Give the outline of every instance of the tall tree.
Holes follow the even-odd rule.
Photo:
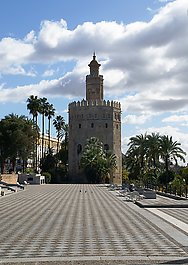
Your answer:
[[[38,125],[38,114],[40,110],[40,100],[37,96],[31,95],[27,100],[27,108],[29,111],[29,112],[33,117],[33,124],[34,130],[37,129]],[[37,160],[38,162],[37,153],[37,138],[34,143],[33,141],[33,168],[37,169]]]
[[[151,135],[147,135],[146,139],[147,149],[147,153],[148,165],[149,169],[152,168],[153,168],[154,173],[154,177],[157,178],[157,166],[159,163],[159,159],[161,150],[160,141],[160,137],[159,133],[151,133]]]
[[[172,136],[170,138],[168,135],[164,135],[160,137],[161,156],[161,158],[164,162],[165,166],[166,178],[166,185],[167,187],[168,179],[170,165],[172,162],[174,160],[177,166],[177,160],[179,159],[185,162],[185,158],[184,157],[186,154],[180,146],[181,144],[176,141],[174,142],[173,143]]]
[[[28,104],[27,102],[27,108],[30,112],[28,113],[32,114],[33,118],[33,124],[36,124],[37,126],[37,119],[40,108],[40,100],[37,96],[31,95],[27,100]]]
[[[131,137],[128,145],[129,147],[128,152],[129,156],[132,156],[132,161],[133,163],[133,160],[136,165],[138,172],[139,170],[139,175],[142,176],[145,166],[146,160],[147,146],[146,141],[147,137],[146,133],[145,135],[141,134],[142,135],[136,135],[135,137]]]
[[[80,163],[82,168],[83,168],[89,182],[94,183],[99,183],[104,182],[105,178],[110,174],[113,174],[113,169],[117,168],[116,167],[116,156],[108,152],[105,152],[103,148],[103,144],[99,139],[95,137],[90,137],[92,138],[88,139],[85,146],[82,154]]]
[[[53,124],[56,130],[58,142],[57,143],[57,153],[59,152],[60,138],[61,140],[64,135],[64,130],[65,122],[64,118],[60,115],[57,115],[55,119],[53,120]]]
[[[45,117],[47,114],[48,105],[49,103],[47,102],[47,98],[43,97],[44,98],[40,98],[40,108],[39,112],[42,116],[42,132],[41,143],[42,141],[41,146],[41,158],[44,158],[44,140],[45,124]]]
[[[69,135],[69,126],[66,122],[63,127],[64,134],[64,138],[65,150],[68,151],[68,147]]]
[[[135,137],[130,137],[129,148],[126,153],[125,160],[126,168],[130,171],[130,176],[134,176],[136,178],[144,177],[149,176],[156,180],[157,178],[157,171],[160,172],[161,176],[165,175],[166,179],[166,186],[170,179],[170,175],[174,175],[169,171],[170,165],[174,160],[177,165],[177,160],[179,159],[185,162],[184,157],[185,153],[180,147],[180,143],[176,142],[178,141],[173,142],[172,137],[167,136],[165,135],[161,136],[157,133],[152,133],[151,135],[147,135],[143,136],[142,134]],[[165,162],[163,166],[161,161]],[[165,172],[163,169],[165,166]]]
[[[3,173],[4,169],[4,164],[5,160],[9,158],[11,160],[13,172],[15,170],[16,160],[18,158],[23,159],[21,160],[26,161],[30,155],[30,154],[32,150],[32,144],[34,140],[35,142],[38,136],[38,131],[37,129],[33,129],[33,124],[32,120],[28,120],[27,117],[23,116],[19,116],[14,114],[10,114],[0,121],[0,145],[1,153],[0,157],[1,163],[1,170]]]
[[[172,137],[173,136],[169,137],[168,135],[162,135],[160,139],[161,153],[161,157],[163,160],[165,164],[165,170],[167,171],[169,170],[170,162],[174,160],[177,165],[177,160],[178,158],[184,162],[185,162],[185,158],[184,157],[186,154],[180,146],[181,144],[176,141],[173,142]]]
[[[50,152],[50,147],[51,149],[50,145],[51,129],[51,120],[52,118],[55,114],[55,107],[54,109],[53,104],[49,104],[48,102],[45,115],[47,116],[48,120],[48,152]]]

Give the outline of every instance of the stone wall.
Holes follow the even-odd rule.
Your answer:
[[[11,174],[1,174],[1,181],[5,182],[9,184],[16,184],[18,179],[18,174],[13,173]]]
[[[78,176],[83,175],[82,169],[80,167],[80,161],[83,150],[87,139],[92,137],[96,137],[107,147],[106,150],[110,150],[116,155],[117,161],[117,168],[113,174],[110,182],[117,184],[121,184],[122,180],[122,168],[121,145],[121,112],[120,103],[116,102],[104,101],[96,101],[92,103],[88,104],[88,101],[76,102],[69,104],[69,170],[69,176],[75,176],[78,181]]]

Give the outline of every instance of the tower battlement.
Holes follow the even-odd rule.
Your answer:
[[[107,100],[90,100],[90,101],[82,99],[84,100],[80,101],[75,102],[77,101],[75,101],[70,103],[69,105],[69,109],[72,108],[81,107],[85,107],[89,106],[87,107],[96,106],[105,106],[105,107],[107,106],[119,109],[121,109],[121,105],[120,102]]]

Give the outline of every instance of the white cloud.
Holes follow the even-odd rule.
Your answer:
[[[162,122],[169,122],[167,123],[171,122],[174,123],[175,122],[180,123],[184,122],[188,122],[188,115],[173,115],[168,117],[167,117],[162,120]]]
[[[1,57],[0,68],[0,72],[4,74],[4,73],[8,73],[15,72],[11,69],[18,68],[23,69],[23,67],[21,65],[25,63],[28,59],[29,56],[33,53],[34,49],[34,48],[31,44],[27,44],[20,40],[16,40],[11,38],[3,38],[0,42],[0,53]],[[18,73],[20,72],[22,75],[22,72],[18,71]],[[10,68],[11,70],[8,69]]]
[[[30,31],[23,40],[17,40],[13,38],[3,38],[0,42],[0,52],[1,56],[0,69],[0,75],[9,74],[34,75],[34,72],[25,70],[25,66],[35,63],[35,64],[46,63],[51,65],[51,70],[43,74],[50,77],[54,71],[53,64],[62,61],[75,61],[75,68],[63,76],[58,76],[62,83],[63,89],[59,86],[55,88],[56,95],[79,96],[83,97],[85,93],[85,76],[88,72],[88,63],[91,59],[91,55],[94,49],[99,57],[98,60],[102,63],[101,72],[104,76],[105,94],[112,97],[119,95],[122,102],[123,109],[129,112],[130,115],[138,115],[137,112],[152,112],[181,111],[186,109],[188,104],[188,92],[187,88],[188,78],[188,49],[187,4],[187,0],[178,0],[169,3],[159,10],[150,22],[137,22],[126,25],[122,23],[101,21],[95,24],[91,22],[86,22],[72,30],[68,29],[66,21],[62,20],[58,21],[43,21],[39,32]],[[20,86],[11,89],[7,88],[1,92],[2,99],[7,97],[7,93],[13,94],[17,95],[17,90],[22,88]],[[49,86],[42,92],[50,95],[54,95],[54,86]],[[41,81],[35,86],[40,86]]]
[[[43,80],[41,81],[37,84],[32,84],[23,86],[19,86],[14,89],[14,93],[12,93],[13,89],[11,88],[0,87],[0,101],[1,103],[6,102],[22,102],[26,100],[26,98],[33,94],[39,96],[45,95],[53,97],[55,97],[60,92],[56,93],[61,89],[62,91],[66,90],[63,84],[67,81],[66,80],[60,79],[57,79],[53,80]],[[65,93],[68,98],[69,93],[67,90]]]
[[[53,76],[55,71],[53,69],[49,69],[45,71],[42,76],[44,77],[48,77]]]
[[[40,44],[40,42],[42,43],[48,48],[54,48],[58,46],[63,40],[64,38],[67,39],[71,33],[72,32],[67,30],[67,25],[65,20],[62,19],[58,22],[48,21],[46,20],[41,23],[41,29],[38,37],[39,41]]]
[[[156,117],[164,122],[182,125],[187,123],[188,110],[188,91],[187,87],[188,81],[188,29],[187,0],[170,1],[166,0],[158,0],[165,3],[163,8],[155,11],[153,18],[150,22],[135,22],[126,25],[122,23],[103,21],[96,23],[86,22],[73,29],[69,29],[65,20],[55,21],[41,21],[39,33],[32,30],[22,39],[17,39],[12,36],[0,39],[0,74],[1,78],[0,91],[0,103],[7,102],[25,102],[26,98],[32,94],[40,96],[53,97],[81,98],[85,97],[85,77],[89,72],[88,64],[95,49],[98,60],[101,64],[100,74],[104,75],[104,87],[105,97],[116,98],[121,101],[123,114],[122,119],[123,125],[138,125],[136,134],[148,132],[158,132],[172,135],[174,139],[182,143],[182,148],[188,152],[187,134],[180,131],[180,129],[172,126],[146,128],[149,122]],[[55,69],[54,65],[60,62],[67,63],[71,62],[73,67],[55,79],[51,80],[42,80],[34,79],[36,75],[37,64],[48,67],[50,64],[50,69],[44,72],[43,77],[53,76]],[[5,74],[7,79],[13,75],[32,76],[34,80],[29,85],[10,87],[6,84]],[[123,145],[125,151],[129,136],[122,139]],[[169,117],[164,118],[163,113],[168,113]]]
[[[35,31],[32,30],[32,31],[28,33],[24,39],[25,42],[28,43],[36,43],[34,42],[38,39],[36,39]]]
[[[145,114],[141,115],[130,115],[124,116],[126,117],[122,119],[122,123],[129,124],[134,124],[138,125],[139,124],[143,124],[151,118],[151,115],[149,114]]]

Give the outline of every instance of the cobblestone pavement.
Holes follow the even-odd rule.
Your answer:
[[[174,209],[173,208],[169,209],[161,209],[159,210],[179,220],[184,222],[184,223],[188,224],[188,208],[182,208],[182,209],[180,208],[176,209],[178,208]],[[188,234],[188,231],[187,232]]]
[[[188,208],[188,199],[184,199],[180,200],[163,196],[157,194],[157,195],[156,199],[149,199],[137,201],[137,203],[140,207],[149,208],[149,207],[154,208]]]
[[[106,257],[124,257],[130,260],[132,256],[138,260],[154,259],[165,260],[167,259],[172,260],[180,257],[186,259],[188,256],[188,238],[186,243],[183,233],[177,234],[178,240],[170,235],[171,226],[163,225],[164,220],[160,220],[161,227],[154,221],[160,219],[145,210],[130,202],[126,203],[120,200],[105,187],[92,185],[42,185],[40,186],[30,186],[24,191],[11,195],[0,198],[0,262],[7,260],[19,258],[46,258],[79,257],[101,257],[103,260]]]

